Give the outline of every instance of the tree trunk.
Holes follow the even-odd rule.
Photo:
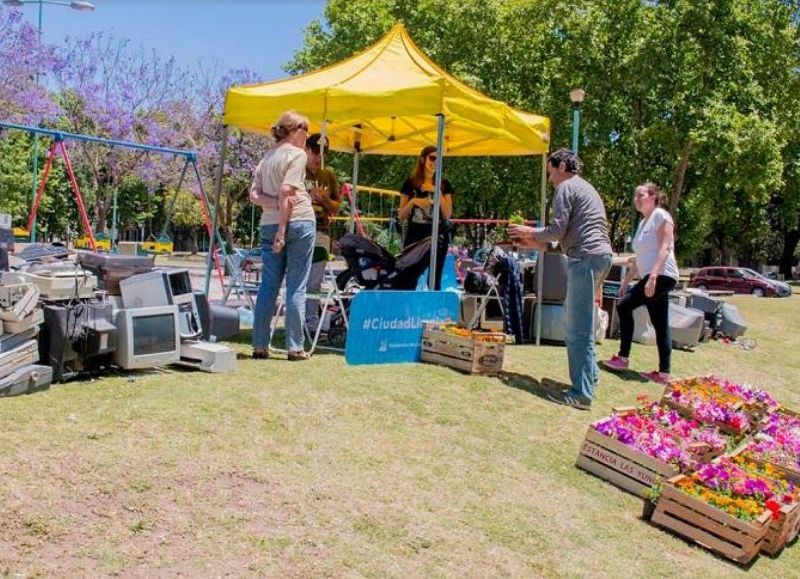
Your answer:
[[[105,189],[102,189],[97,191],[97,197],[95,205],[95,221],[93,225],[95,232],[107,233],[108,229],[106,224],[107,220],[109,206],[108,199],[109,197]]]
[[[784,275],[784,279],[791,280],[792,278],[792,268],[794,264],[794,254],[798,244],[800,241],[800,228],[784,233],[784,245],[779,264],[779,271]]]
[[[678,167],[669,206],[669,212],[675,220],[677,214],[677,210],[682,192],[691,151],[693,144],[691,141],[687,141],[682,148]]]

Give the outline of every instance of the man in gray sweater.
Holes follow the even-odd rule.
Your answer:
[[[590,408],[598,375],[594,346],[595,308],[594,297],[611,267],[612,253],[603,201],[594,187],[580,176],[580,159],[569,150],[561,148],[550,155],[547,164],[548,179],[555,187],[553,220],[548,226],[541,228],[513,225],[509,225],[509,234],[516,244],[545,251],[550,241],[557,241],[568,258],[567,291],[565,302],[565,340],[567,348],[569,370],[572,387],[565,391],[551,391],[547,397],[555,402],[583,410]]]

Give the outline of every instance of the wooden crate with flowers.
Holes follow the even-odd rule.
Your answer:
[[[733,382],[725,379],[713,376],[705,377],[706,381],[718,385],[721,389],[743,400],[743,408],[749,419],[753,429],[759,429],[765,418],[768,414],[779,409],[782,406],[773,398],[769,392],[762,388],[751,385]]]
[[[797,481],[786,477],[783,470],[766,461],[758,460],[759,455],[756,449],[758,441],[750,441],[729,455],[731,461],[748,471],[769,480],[775,485],[779,485],[793,490],[792,495],[796,498],[792,501],[788,499],[789,494],[784,494],[778,508],[773,505],[773,515],[770,523],[770,527],[762,547],[762,551],[770,555],[775,555],[800,534],[800,506],[798,502]],[[774,501],[774,497],[769,497]]]
[[[749,432],[751,427],[750,415],[745,411],[745,401],[740,397],[722,388],[716,380],[707,378],[687,378],[687,379],[671,381],[665,388],[661,401],[663,405],[673,408],[685,416],[707,424],[713,424],[723,432],[738,436],[743,436]]]
[[[655,493],[657,504],[652,517],[652,522],[738,563],[746,564],[755,558],[762,549],[769,549],[780,520],[783,507],[796,504],[796,488],[784,479],[772,479],[745,468],[728,457],[723,457],[711,463],[701,465],[690,475],[679,475],[666,481]]]
[[[502,371],[506,337],[504,333],[466,329],[455,324],[435,323],[424,323],[423,329],[421,355],[421,361],[442,365],[473,374],[493,375]]]
[[[590,425],[576,461],[577,466],[600,477],[621,488],[641,497],[645,496],[652,485],[663,479],[672,477],[691,468],[700,460],[709,460],[725,451],[726,445],[724,437],[712,427],[705,426],[683,418],[674,410],[663,408],[655,402],[639,408],[620,409],[613,414]]]
[[[754,435],[753,440],[739,450],[747,459],[758,464],[769,464],[784,476],[800,486],[800,414],[785,408],[781,408],[766,415],[760,431]]]

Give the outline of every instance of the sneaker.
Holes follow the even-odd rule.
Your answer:
[[[311,357],[308,353],[302,350],[298,350],[296,351],[289,351],[287,357],[289,361],[300,361],[307,360]]]
[[[551,392],[547,394],[547,398],[551,401],[562,405],[569,406],[576,409],[587,411],[591,409],[591,401],[586,401],[571,395],[566,392]]]
[[[628,359],[617,355],[614,355],[613,357],[607,360],[600,361],[600,364],[607,369],[613,371],[623,371],[628,369],[629,365]]]
[[[269,354],[268,350],[256,349],[254,349],[251,355],[252,359],[267,359],[269,358]]]
[[[671,378],[669,373],[663,373],[655,370],[650,372],[639,372],[640,376],[650,381],[660,384],[665,385],[669,382]]]

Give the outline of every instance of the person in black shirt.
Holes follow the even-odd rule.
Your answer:
[[[404,247],[430,236],[432,231],[434,192],[435,187],[436,147],[427,145],[421,152],[418,158],[413,172],[405,181],[400,189],[401,197],[398,215],[401,220],[409,219],[404,242]],[[453,190],[449,180],[442,178],[442,192],[440,209],[442,220],[449,220],[452,215],[452,198]]]
[[[433,211],[435,186],[436,146],[426,146],[421,152],[416,162],[413,172],[404,182],[400,190],[401,198],[398,213],[399,220],[408,220],[404,243],[404,248],[414,243],[432,235]],[[447,179],[442,178],[441,185],[441,196],[440,209],[441,217],[439,233],[448,237],[448,226],[447,221],[452,217],[452,202],[453,188]],[[437,255],[436,280],[435,289],[440,289],[442,273],[446,252],[441,245]]]

